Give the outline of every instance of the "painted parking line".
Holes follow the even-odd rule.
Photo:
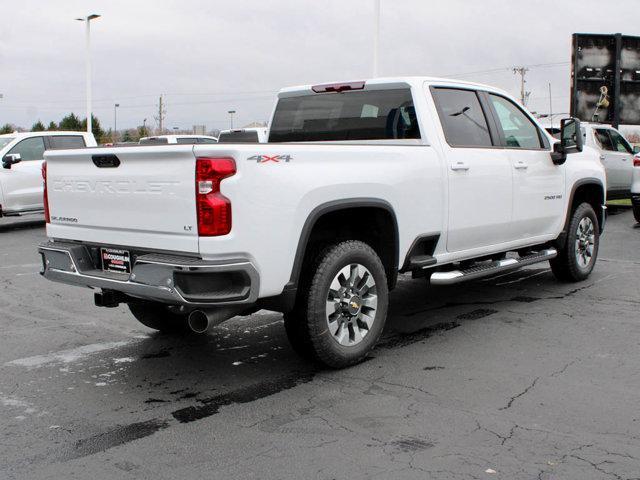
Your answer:
[[[139,340],[128,340],[126,341],[109,342],[86,345],[73,349],[59,351],[47,354],[32,356],[10,361],[4,364],[6,366],[19,366],[31,368],[39,368],[47,365],[56,364],[64,364],[74,362],[93,354],[118,348],[134,343]]]

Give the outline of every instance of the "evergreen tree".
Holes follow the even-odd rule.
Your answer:
[[[6,124],[0,128],[0,134],[6,134],[13,133],[15,129],[13,125],[6,123],[8,124]]]
[[[31,129],[32,132],[38,132],[45,131],[45,127],[43,123],[39,120],[35,123],[34,123]]]
[[[49,131],[54,131],[58,130],[58,125],[53,121],[51,121],[48,126],[47,129]]]
[[[82,125],[78,117],[74,113],[70,113],[70,114],[66,116],[60,121],[59,126],[59,130],[68,131],[82,131]]]
[[[126,130],[123,135],[122,138],[122,142],[129,142],[134,141],[134,140],[129,130]]]
[[[96,141],[100,142],[103,138],[105,134],[101,127],[99,120],[92,114],[92,132]],[[86,131],[87,125],[86,117],[81,123],[80,130]]]

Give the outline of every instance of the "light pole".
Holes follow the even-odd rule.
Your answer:
[[[115,103],[114,106],[114,126],[112,142],[116,143],[115,142],[117,139],[117,109],[120,105],[119,103]]]
[[[234,110],[229,110],[228,112],[230,115],[230,129],[233,129],[233,115],[237,112]]]
[[[98,18],[101,16],[96,14],[91,14],[84,18],[78,18],[75,20],[85,22],[86,26],[86,97],[87,119],[87,132],[92,134],[92,118],[91,114],[92,110],[91,99],[92,99],[91,88],[91,67],[90,44],[90,21]]]
[[[373,77],[377,77],[378,75],[379,36],[380,36],[380,18],[381,0],[374,0],[374,31],[373,54]]]

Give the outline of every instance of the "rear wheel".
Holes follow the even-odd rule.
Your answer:
[[[361,241],[346,241],[328,247],[321,252],[309,273],[308,280],[301,285],[304,297],[300,298],[295,310],[285,316],[285,329],[295,351],[305,358],[315,360],[334,368],[341,368],[361,362],[374,347],[383,329],[386,318],[388,302],[388,291],[386,275],[381,261],[373,249]]]
[[[168,334],[184,334],[190,332],[188,325],[186,316],[177,314],[170,311],[167,305],[158,302],[140,301],[127,304],[131,312],[138,321],[147,327]]]
[[[566,242],[556,258],[550,261],[552,271],[558,280],[573,282],[585,280],[591,273],[595,265],[599,247],[599,226],[597,217],[591,205],[587,203],[581,203],[573,212],[570,220]]]

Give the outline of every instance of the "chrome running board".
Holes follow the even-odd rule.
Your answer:
[[[509,258],[460,270],[434,272],[429,279],[432,285],[449,285],[496,274],[518,269],[525,266],[550,260],[558,256],[556,248],[549,248],[517,259]]]

